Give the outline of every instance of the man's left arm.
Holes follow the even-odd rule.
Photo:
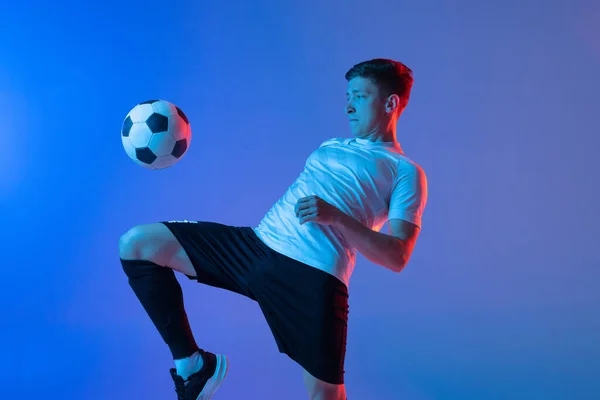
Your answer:
[[[421,221],[428,195],[426,176],[422,168],[412,163],[402,163],[402,173],[399,173],[393,187],[389,205],[388,221],[390,235],[374,231],[347,214],[339,215],[336,221],[336,226],[353,246],[372,262],[383,266],[395,272],[401,272],[409,261],[420,231]]]
[[[389,225],[389,234],[378,232],[367,227],[352,217],[342,212],[337,221],[333,224],[354,247],[366,258],[372,262],[385,267],[395,272],[401,272],[408,263],[420,231],[419,227],[407,221],[400,219],[391,219],[388,221]]]
[[[300,199],[296,205],[295,211],[300,223],[314,222],[333,226],[340,231],[347,241],[370,261],[396,272],[401,272],[408,263],[420,231],[421,220],[427,199],[427,181],[423,170],[415,165],[409,164],[403,174],[399,174],[393,188],[389,206],[388,219],[390,235],[372,230],[355,219],[317,196],[310,196]]]

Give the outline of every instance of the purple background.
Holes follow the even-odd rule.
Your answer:
[[[408,155],[426,169],[430,192],[423,229],[409,266],[397,276],[359,256],[352,282],[346,380],[350,400],[417,400],[596,399],[600,391],[600,335],[598,169],[600,90],[600,4],[593,1],[434,1],[424,2],[362,1],[130,1],[122,4],[114,0],[94,3],[26,1],[0,4],[0,217],[2,254],[0,398],[86,399],[174,398],[170,354],[126,283],[118,258],[118,237],[135,224],[171,219],[195,219],[254,226],[298,175],[308,154],[327,138],[350,136],[344,113],[346,83],[343,74],[355,63],[374,57],[398,58],[415,71],[412,99],[398,126],[398,138]],[[306,399],[300,368],[278,351],[258,307],[248,299],[181,278],[193,329],[201,346],[230,355],[230,374],[214,399]],[[120,125],[127,112],[138,102],[159,97],[179,105],[191,119],[193,138],[189,152],[177,166],[161,171],[144,170],[128,159],[120,142]]]

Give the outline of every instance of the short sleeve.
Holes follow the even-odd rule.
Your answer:
[[[428,192],[427,187],[427,178],[422,168],[415,164],[403,162],[399,168],[395,183],[392,189],[388,215],[388,220],[393,219],[401,219],[409,222],[421,228],[423,212],[427,201]]]

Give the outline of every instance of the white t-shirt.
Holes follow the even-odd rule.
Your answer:
[[[308,157],[304,169],[296,180],[268,212],[254,230],[259,238],[272,249],[291,258],[324,271],[336,277],[348,286],[355,265],[356,251],[344,238],[340,231],[331,226],[310,222],[301,225],[294,211],[297,202],[300,198],[315,195],[330,203],[372,230],[379,231],[388,219],[402,219],[421,227],[423,211],[427,200],[427,180],[422,168],[405,156],[399,144],[395,142],[375,142],[358,138],[334,138],[324,142]]]

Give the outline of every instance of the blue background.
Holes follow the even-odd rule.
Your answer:
[[[254,226],[302,170],[306,157],[326,138],[350,136],[344,112],[346,83],[344,73],[357,62],[376,57],[398,58],[414,70],[415,80],[411,101],[398,126],[398,138],[407,154],[425,168],[431,189],[422,232],[409,266],[397,276],[359,256],[352,282],[346,377],[349,399],[388,400],[598,399],[600,390],[599,239],[600,235],[598,146],[600,98],[600,4],[592,1],[459,1],[395,2],[389,0],[280,2],[275,0],[178,2],[3,2],[0,8],[0,213],[2,263],[0,397],[75,399],[174,398],[170,354],[126,283],[118,258],[118,237],[135,224],[171,219],[195,219]],[[230,355],[230,374],[215,399],[306,399],[300,368],[278,352],[258,307],[248,299],[181,278],[192,326],[200,346]],[[180,105],[191,119],[193,138],[189,151],[178,165],[161,171],[144,170],[127,158],[120,141],[121,121],[135,104],[155,97]]]

